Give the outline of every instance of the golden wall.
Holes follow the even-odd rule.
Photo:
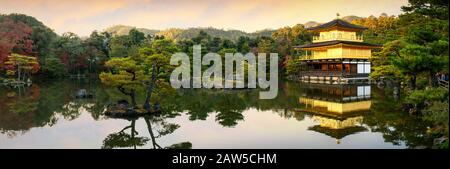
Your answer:
[[[321,127],[324,127],[332,129],[343,129],[351,127],[354,127],[361,124],[363,121],[363,117],[361,116],[354,117],[348,118],[344,120],[339,120],[325,117],[319,116],[313,116],[314,121],[318,121]]]
[[[307,107],[311,107],[312,109],[316,108],[317,109],[326,108],[327,111],[331,113],[342,114],[344,114],[349,112],[360,111],[369,110],[371,106],[371,100],[354,102],[345,103],[341,103],[325,101],[313,99],[305,98],[300,97],[299,101],[301,104],[305,104]]]
[[[331,48],[324,50],[316,50],[312,51],[312,55],[308,58],[311,59],[338,59],[342,58],[355,59],[369,59],[371,56],[371,49],[356,48],[342,47],[337,47],[335,48]]]

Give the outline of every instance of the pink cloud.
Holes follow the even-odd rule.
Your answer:
[[[0,0],[0,13],[22,13],[36,17],[58,33],[70,31],[85,36],[94,30],[101,30],[110,25],[120,24],[157,29],[164,29],[172,27],[203,27],[210,26],[220,28],[230,28],[242,30],[249,32],[267,28],[276,28],[293,25],[313,20],[323,22],[333,19],[338,11],[342,15],[354,15],[361,16],[378,15],[382,13],[397,15],[401,12],[400,7],[407,4],[407,0],[371,0],[364,1],[358,0],[318,0],[314,1],[298,0],[250,0],[246,1],[230,0],[226,1],[212,0],[196,0],[186,1],[164,0],[70,0],[61,1],[53,0]]]

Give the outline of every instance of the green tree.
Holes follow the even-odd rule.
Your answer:
[[[131,44],[134,45],[138,45],[142,43],[145,39],[146,38],[144,33],[141,32],[136,29],[131,29],[128,36],[130,37]]]
[[[46,57],[41,68],[41,72],[49,77],[62,77],[66,75],[68,73],[66,69],[65,70],[65,65],[62,63],[60,59],[53,56],[48,56],[50,57]]]
[[[392,64],[392,59],[395,58],[399,58],[401,57],[400,52],[401,49],[405,47],[407,43],[402,40],[395,40],[384,44],[382,50],[378,52],[374,52],[372,58],[370,58],[372,64],[373,70],[370,76],[372,79],[377,80],[383,79],[387,80],[391,80],[398,81],[401,77],[402,79],[401,74],[399,69],[393,65]]]
[[[392,60],[393,65],[397,67],[402,73],[410,77],[410,86],[413,90],[414,89],[416,88],[416,84],[417,76],[419,73],[424,71],[426,67],[426,62],[429,61],[428,58],[428,49],[425,47],[418,45],[408,45],[404,48],[400,50],[400,56],[396,58],[393,58],[393,62]]]
[[[88,66],[88,56],[86,52],[86,47],[80,37],[73,33],[67,32],[60,37],[55,40],[53,46],[54,50],[53,51],[56,56],[60,58],[61,62],[65,65],[68,73],[74,74],[78,74],[83,73],[87,70]],[[49,64],[44,64],[47,65]]]
[[[241,36],[238,40],[236,44],[236,48],[238,52],[245,54],[249,52],[250,50],[250,48],[249,43],[250,39],[249,37]]]
[[[369,28],[362,33],[366,42],[377,44],[382,44],[387,43],[387,42],[396,40],[400,37],[398,33],[398,17],[391,15],[393,16],[388,16],[388,15],[384,13],[379,16],[380,17],[371,16],[366,18],[358,19],[357,19],[351,22],[355,24],[363,26]]]
[[[110,69],[110,72],[102,72],[99,76],[102,82],[110,86],[117,87],[118,90],[124,94],[130,97],[133,107],[136,107],[136,89],[142,86],[142,81],[146,80],[145,74],[144,67],[141,63],[130,57],[125,58],[113,58],[105,63],[105,66]]]
[[[131,47],[130,40],[129,36],[124,35],[122,36],[116,36],[112,38],[109,44],[110,52],[110,57],[127,57],[128,55],[128,49]]]
[[[294,46],[312,42],[312,36],[311,32],[307,31],[303,24],[298,24],[292,27],[287,27],[281,28],[272,33],[272,37],[274,40],[276,45],[276,49],[280,56],[284,57],[290,55],[294,55],[296,50],[292,47]]]
[[[109,50],[107,46],[107,44],[108,38],[104,35],[106,34],[101,34],[96,31],[92,32],[89,38],[84,41],[84,43],[86,47],[86,54],[88,55],[89,69],[90,73],[95,70],[98,71],[107,59],[109,54]]]
[[[409,5],[405,6],[402,7],[402,10],[408,13],[415,13],[433,18],[435,18],[443,20],[448,20],[448,1],[444,0],[409,0]]]
[[[172,67],[169,63],[171,54],[178,52],[178,49],[172,41],[168,40],[156,40],[152,42],[151,49],[142,49],[140,52],[141,57],[145,58],[144,63],[148,69],[146,70],[151,70],[151,78],[149,83],[147,83],[147,87],[146,96],[144,104],[144,109],[150,109],[150,100],[152,96],[154,90],[157,86],[164,87],[162,86],[168,87],[167,83],[170,76],[170,72],[172,71]],[[160,90],[164,90],[168,88],[160,88]]]
[[[228,39],[223,39],[223,40],[220,45],[220,49],[229,48],[234,48],[236,47],[233,41],[232,41]]]
[[[274,44],[272,40],[268,39],[265,39],[261,40],[258,44],[258,52],[261,53],[273,53],[275,51],[274,46]]]
[[[442,145],[441,146],[448,149],[449,123],[449,104],[448,100],[446,101],[436,101],[432,102],[430,106],[424,111],[424,115],[422,118],[427,121],[431,122],[436,126],[434,130],[438,133],[443,133],[443,137],[444,135],[447,139],[447,142]]]
[[[109,68],[110,72],[103,72],[99,75],[102,82],[108,85],[116,87],[124,94],[130,97],[133,107],[137,107],[136,96],[136,91],[141,88],[145,87],[146,98],[143,107],[149,109],[153,91],[157,88],[160,89],[157,91],[164,91],[163,89],[158,87],[168,87],[163,83],[167,83],[171,68],[169,61],[171,54],[176,52],[179,50],[171,40],[157,40],[153,41],[150,47],[143,47],[139,49],[138,55],[135,55],[124,58],[113,58],[105,63],[105,66]]]
[[[302,70],[304,70],[300,60],[298,59],[290,59],[287,61],[286,68],[286,74],[289,75],[296,75]]]

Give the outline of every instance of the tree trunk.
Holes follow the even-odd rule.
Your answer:
[[[416,77],[417,79],[416,75],[412,75],[411,79],[410,80],[410,86],[412,90],[415,90],[416,88]]]
[[[153,63],[152,68],[152,75],[150,84],[148,85],[144,107],[146,110],[150,110],[151,108],[150,103],[149,103],[151,98],[154,87],[156,82],[156,77],[155,66]]]
[[[130,92],[126,92],[124,88],[121,86],[120,87],[119,85],[118,90],[125,95],[130,96],[133,108],[136,107],[135,91],[133,88]]]
[[[18,73],[18,82],[22,81],[21,80],[21,74],[20,70],[20,66],[19,64],[17,69],[18,69],[17,75]]]
[[[137,104],[136,103],[135,92],[134,88],[132,91],[131,89],[131,95],[130,93],[131,100],[133,107],[134,108],[135,108]]]
[[[149,117],[144,117],[145,123],[146,121],[147,126],[152,142],[153,148],[156,149],[156,147],[162,148],[156,143],[156,140],[154,134],[152,130],[151,123],[148,118]]]
[[[132,120],[131,127],[131,139],[134,139],[135,137],[135,120]],[[135,150],[136,148],[136,142],[133,141],[133,146]]]
[[[431,72],[430,70],[429,74],[430,72],[429,77],[429,85],[432,87],[436,87],[438,86],[438,82],[436,77],[436,73],[435,72]]]

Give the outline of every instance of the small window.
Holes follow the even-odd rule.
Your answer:
[[[342,33],[338,33],[338,39],[342,39]]]

